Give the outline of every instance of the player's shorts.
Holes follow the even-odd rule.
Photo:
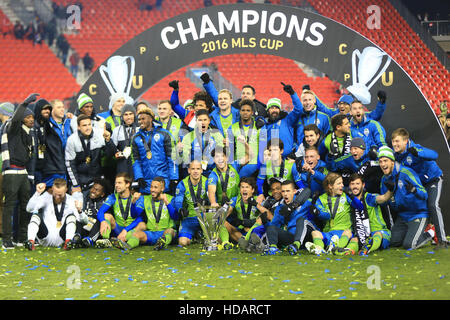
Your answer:
[[[323,242],[325,246],[325,247],[329,245],[332,237],[335,235],[336,235],[340,238],[345,230],[332,230],[334,231],[325,232],[327,233],[321,232],[321,233],[323,237]],[[352,234],[349,239],[350,239],[354,236]]]
[[[146,235],[147,239],[146,244],[149,245],[154,245],[156,244],[158,239],[162,237],[163,237],[164,231],[143,231]]]
[[[183,237],[187,238],[191,240],[195,234],[200,228],[200,225],[197,217],[187,217],[181,221],[181,223],[179,231],[179,238]]]
[[[391,235],[389,231],[383,230],[377,230],[379,231],[375,231],[371,232],[370,236],[373,237],[373,236],[376,232],[380,232],[382,235],[382,242],[380,246],[380,249],[386,249],[389,247]]]
[[[112,230],[112,235],[113,233],[116,237],[117,236],[126,228],[125,226],[121,226],[116,223],[116,225],[115,229]]]

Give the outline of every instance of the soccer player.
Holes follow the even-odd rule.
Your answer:
[[[86,223],[77,223],[77,232],[73,239],[74,246],[93,247],[100,234],[100,222],[97,218],[97,213],[106,199],[106,197],[109,193],[109,187],[108,182],[104,179],[95,179],[92,186],[87,194],[85,194],[82,207],[79,211],[81,218],[80,220]]]
[[[210,114],[211,118],[211,124],[218,129],[223,136],[226,136],[229,127],[240,120],[240,114],[239,110],[231,106],[232,100],[232,94],[228,89],[223,89],[219,91],[218,98],[218,108],[216,109]]]
[[[350,208],[352,201],[343,191],[343,179],[339,174],[331,172],[325,178],[323,184],[325,192],[318,198],[312,211],[318,219],[324,221],[325,225],[322,231],[316,230],[312,232],[313,242],[309,242],[305,244],[306,249],[311,253],[319,255],[325,253],[332,253],[339,248],[344,248],[352,237],[352,222],[350,212]],[[327,247],[326,252],[323,248]]]
[[[393,194],[389,189],[384,195],[369,193],[365,192],[365,184],[361,176],[355,173],[350,176],[349,188],[351,197],[356,197],[363,205],[361,210],[351,207],[351,213],[353,221],[354,235],[344,250],[339,250],[338,254],[354,254],[359,251],[361,255],[366,255],[378,249],[384,249],[388,248],[391,236],[391,233],[386,224],[379,204],[386,203]]]
[[[345,155],[350,154],[350,145],[352,138],[352,134],[350,128],[350,123],[346,116],[341,114],[339,114],[332,117],[331,122],[332,127],[334,131],[328,134],[322,142],[319,148],[319,154],[327,154],[326,160],[327,164],[340,157]]]
[[[257,171],[258,167],[259,143],[260,127],[253,118],[255,105],[252,100],[241,100],[240,105],[240,120],[232,125],[228,130],[227,135],[227,140],[229,143],[229,147],[233,155],[232,159],[237,160],[241,167],[239,173],[241,177],[245,177],[252,176]]]
[[[273,218],[266,226],[266,230],[269,246],[267,253],[271,255],[280,253],[279,246],[288,246],[288,250],[291,255],[296,255],[306,239],[311,237],[311,232],[317,228],[311,221],[310,210],[311,203],[308,199],[311,193],[309,189],[302,189],[297,194],[296,185],[292,180],[287,180],[282,182],[282,193],[283,199],[279,203],[275,210]]]
[[[215,148],[211,154],[214,160],[215,166],[208,178],[207,188],[208,190],[208,198],[211,206],[217,208],[229,202],[234,197],[238,195],[240,178],[238,171],[232,164],[228,164],[228,158],[225,148]]]
[[[265,199],[264,182],[269,180],[270,178],[275,177],[280,178],[282,181],[287,180],[293,180],[293,174],[296,174],[295,162],[290,160],[284,160],[282,156],[284,149],[284,143],[280,139],[274,138],[269,141],[268,147],[270,154],[270,160],[269,160],[261,166],[257,179],[258,197],[258,203]],[[298,188],[302,188],[305,186],[300,179],[298,183]]]
[[[213,101],[206,91],[200,91],[195,93],[193,99],[186,101],[183,108],[179,103],[179,80],[173,80],[168,85],[174,89],[171,96],[170,101],[173,111],[180,117],[189,128],[194,129],[196,124],[196,119],[195,115],[196,111],[202,109],[206,109],[210,114],[213,110]]]
[[[114,129],[112,133],[111,139],[114,144],[115,148],[114,156],[117,161],[116,173],[124,172],[128,173],[133,178],[133,170],[131,153],[132,153],[131,147],[131,143],[132,139],[135,134],[139,129],[136,124],[136,110],[134,106],[127,104],[122,108],[122,124]]]
[[[46,183],[41,183],[36,186],[36,192],[30,199],[27,205],[27,211],[31,213],[31,218],[28,227],[26,247],[30,250],[35,250],[35,242],[37,238],[40,245],[51,247],[57,247],[61,246],[65,250],[70,250],[72,247],[72,240],[75,234],[76,228],[76,223],[80,218],[76,206],[74,198],[67,193],[67,183],[65,179],[56,178],[53,182],[52,189],[52,193],[46,192]]]
[[[170,132],[174,140],[175,145],[182,141],[183,137],[189,130],[182,120],[172,115],[173,111],[172,112],[171,104],[169,100],[163,100],[158,102],[157,109],[157,113],[158,115],[156,120],[160,122],[163,128]]]
[[[319,129],[323,137],[327,135],[331,125],[330,119],[328,115],[318,110],[316,106],[316,100],[315,96],[313,92],[309,90],[303,90],[299,99],[297,95],[292,95],[292,101],[294,105],[299,105],[303,113],[300,115],[298,123],[296,125],[296,138],[295,140],[298,145],[302,143],[304,138],[304,133],[303,131],[306,125],[315,124]]]
[[[231,199],[232,202],[229,208],[227,220],[225,226],[232,239],[237,242],[242,250],[246,250],[250,252],[257,252],[262,253],[263,247],[260,240],[265,232],[263,225],[267,222],[267,218],[271,215],[270,211],[257,203],[255,194],[256,188],[255,180],[250,177],[243,177],[239,184],[239,194]]]
[[[409,132],[403,128],[397,128],[391,135],[393,148],[395,152],[395,159],[404,166],[412,168],[420,177],[420,181],[425,188],[428,194],[427,203],[431,222],[435,227],[438,246],[442,246],[447,247],[447,243],[443,218],[439,203],[442,189],[443,175],[442,171],[436,162],[438,155],[435,151],[424,147],[413,142],[410,138]]]
[[[393,190],[394,195],[388,202],[390,208],[398,214],[391,231],[391,241],[390,245],[394,247],[402,246],[406,249],[415,249],[424,245],[434,237],[435,233],[432,229],[425,231],[427,221],[429,216],[427,202],[428,195],[420,180],[416,172],[410,168],[406,167],[395,161],[394,153],[391,148],[386,146],[379,148],[378,153],[380,167],[384,175],[381,181],[381,193],[385,193],[388,187]]]
[[[265,149],[268,142],[273,138],[282,138],[284,143],[283,157],[287,157],[291,153],[294,148],[294,129],[302,112],[301,107],[298,105],[294,104],[292,111],[287,114],[281,111],[281,100],[277,98],[270,98],[267,105],[268,118],[266,124],[261,128],[260,137],[261,150]],[[282,83],[284,91],[292,97],[297,95],[291,85],[286,85]]]
[[[114,146],[111,140],[111,133],[105,129],[92,128],[92,121],[90,117],[84,114],[77,117],[78,130],[69,137],[65,150],[65,157],[67,169],[72,185],[72,194],[79,192],[84,192],[88,190],[92,184],[93,180],[102,176],[102,170],[101,161],[102,155],[112,156],[114,151]]]
[[[143,215],[143,223],[138,225],[131,237],[127,241],[126,249],[131,249],[136,248],[139,244],[154,245],[154,250],[160,250],[167,247],[172,241],[175,236],[175,223],[174,221],[177,217],[176,211],[173,205],[173,198],[171,195],[164,193],[165,185],[165,180],[161,177],[156,177],[152,180],[151,187],[151,194],[140,196],[139,194],[135,195],[140,197],[136,206],[145,208]]]
[[[28,105],[36,101],[38,94],[33,94],[28,97],[18,106],[11,119],[7,120],[3,128],[1,136],[2,176],[3,176],[2,189],[4,197],[4,205],[2,221],[3,232],[2,236],[3,240],[2,248],[7,249],[14,249],[13,240],[12,220],[14,213],[14,209],[18,203],[18,229],[17,239],[22,245],[26,239],[26,232],[28,220],[26,209],[30,194],[30,186],[29,177],[34,175],[35,143],[31,131],[34,124],[34,116]]]
[[[133,164],[134,180],[138,182],[139,192],[145,194],[150,194],[150,190],[151,180],[157,176],[163,176],[166,180],[165,186],[168,189],[165,191],[174,190],[178,179],[178,167],[175,162],[175,151],[173,147],[173,138],[170,133],[155,122],[155,116],[153,112],[150,108],[142,108],[138,113],[138,118],[140,129],[132,139],[132,160]]]
[[[294,170],[293,178],[296,183],[301,180],[306,187],[310,189],[312,194],[316,193],[321,194],[323,193],[323,181],[328,173],[325,163],[321,160],[319,153],[316,147],[306,147],[304,159],[301,164],[301,170]]]
[[[350,121],[351,125],[352,136],[354,137],[361,136],[365,140],[366,146],[369,150],[372,149],[377,150],[382,146],[386,146],[386,134],[385,130],[378,121],[372,120],[368,118],[365,114],[365,108],[363,104],[358,100],[354,100],[351,104],[351,110],[352,120]]]
[[[301,164],[304,159],[305,153],[305,149],[309,147],[314,147],[319,148],[321,142],[323,137],[322,137],[320,129],[314,124],[309,124],[304,127],[303,132],[304,137],[302,142],[299,144],[298,148],[295,152],[294,157],[296,161],[298,171],[301,172]]]
[[[125,99],[122,93],[114,93],[110,98],[110,105],[109,110],[99,114],[100,117],[104,118],[107,124],[106,129],[112,132],[113,130],[121,124],[122,109],[125,104]]]
[[[179,245],[184,246],[188,246],[196,232],[200,231],[200,225],[195,211],[199,203],[207,201],[207,178],[202,175],[203,171],[201,161],[195,160],[189,163],[188,171],[189,175],[181,181],[177,185],[174,203],[175,209],[181,216],[181,225],[179,231]]]
[[[337,104],[337,108],[331,108],[323,104],[316,95],[316,103],[319,110],[329,115],[330,118],[337,114],[341,114],[346,115],[349,120],[351,120],[351,116],[350,112],[351,104],[355,99],[350,95],[345,94],[340,97]],[[366,115],[369,119],[379,121],[382,117],[386,108],[386,93],[380,90],[377,93],[378,102],[374,110],[367,112]]]
[[[86,115],[91,118],[92,122],[92,127],[97,129],[103,130],[105,126],[105,119],[96,114],[92,98],[85,93],[81,93],[77,99],[77,103],[78,107],[75,113],[71,119],[71,126],[72,132],[77,132],[77,116],[82,114]]]
[[[341,157],[332,162],[329,163],[329,167],[330,171],[337,172],[341,174],[343,178],[345,186],[348,186],[351,174],[356,172],[362,177],[367,191],[373,193],[379,193],[381,178],[383,174],[379,166],[377,159],[377,152],[373,150],[368,150],[364,139],[360,137],[356,137],[351,140],[350,149],[350,154]]]
[[[97,212],[97,218],[100,222],[100,234],[102,238],[96,241],[95,245],[98,247],[111,247],[112,245],[110,238],[111,234],[119,240],[115,244],[122,244],[127,241],[132,234],[132,231],[142,220],[140,213],[145,209],[141,207],[136,207],[137,204],[132,202],[138,199],[132,197],[131,192],[131,187],[132,179],[127,173],[118,173],[115,179],[115,192],[107,197],[104,203]]]
[[[211,153],[213,149],[219,148],[223,148],[224,144],[224,137],[217,129],[213,129],[210,127],[211,119],[208,111],[201,109],[196,112],[196,128],[185,136],[182,141],[183,147],[183,164],[186,165],[195,160],[201,161],[203,172],[208,177],[214,167],[214,162]]]

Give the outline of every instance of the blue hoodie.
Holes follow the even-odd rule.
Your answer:
[[[395,157],[398,162],[405,166],[412,168],[419,176],[422,184],[427,184],[432,180],[437,178],[443,175],[442,171],[435,161],[438,157],[438,153],[431,149],[425,148],[418,144],[416,144],[410,139],[404,152],[400,153],[395,152]],[[410,148],[415,148],[418,153],[417,157],[412,154],[407,150]]]
[[[279,212],[282,207],[286,205],[283,199],[275,209],[273,218],[265,227],[272,225],[281,228],[285,226],[287,227],[287,231],[295,235],[296,227],[296,223],[299,218],[304,218],[312,222],[313,222],[313,218],[310,212],[311,202],[312,201],[308,200],[300,206],[296,208],[294,212],[290,214],[288,222]]]
[[[367,150],[374,146],[378,149],[382,146],[387,146],[386,139],[386,133],[384,129],[378,121],[372,120],[366,115],[361,123],[356,123],[352,118],[351,122],[351,126],[352,136],[354,137],[358,136],[362,136],[365,142]]]
[[[384,194],[388,191],[384,183],[387,180],[393,180],[395,183],[394,196],[388,202],[389,206],[404,220],[408,222],[418,218],[424,218],[428,217],[428,211],[427,200],[428,196],[426,191],[420,181],[419,177],[415,171],[409,168],[402,166],[400,163],[396,162],[392,172],[389,176],[383,175],[380,186],[380,193]],[[411,184],[416,188],[416,193],[411,193],[407,191],[406,186],[407,182]]]

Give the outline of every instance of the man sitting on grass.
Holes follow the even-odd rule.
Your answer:
[[[136,247],[140,244],[155,245],[154,249],[159,250],[167,248],[175,236],[175,221],[177,218],[176,210],[172,204],[173,200],[172,196],[163,192],[165,189],[165,180],[161,177],[155,177],[152,181],[150,190],[151,194],[142,196],[138,193],[134,193],[133,197],[139,197],[136,204],[138,208],[144,207],[143,221],[136,227],[135,231],[126,243],[126,249],[132,249]]]
[[[378,249],[384,249],[388,248],[391,236],[391,233],[384,220],[381,209],[379,205],[389,200],[392,195],[391,186],[384,195],[374,194],[365,192],[365,184],[361,176],[356,173],[351,175],[349,185],[351,197],[355,197],[363,204],[363,210],[359,210],[352,207],[351,210],[355,237],[352,238],[347,246],[344,250],[344,254],[355,254],[360,248],[359,255],[366,255]]]
[[[305,245],[306,249],[311,253],[319,255],[325,253],[330,253],[335,252],[337,248],[344,248],[352,237],[352,222],[350,214],[350,204],[352,201],[343,191],[343,180],[340,174],[331,172],[326,177],[323,183],[326,192],[319,197],[312,212],[317,216],[318,219],[324,221],[325,225],[322,232],[317,230],[312,231],[313,242],[307,242]],[[327,245],[327,251],[323,250]]]
[[[115,245],[120,248],[125,248],[126,246],[125,242],[131,237],[132,233],[131,231],[142,221],[140,214],[144,208],[142,207],[137,209],[136,204],[131,202],[138,200],[132,198],[131,191],[132,178],[126,173],[120,173],[116,175],[115,184],[115,193],[109,195],[97,213],[97,218],[100,222],[100,234],[102,238],[96,241],[96,247],[111,247],[112,243],[110,239],[111,233],[118,238],[111,238]],[[108,212],[111,208],[112,213]]]

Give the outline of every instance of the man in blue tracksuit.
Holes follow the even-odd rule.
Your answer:
[[[138,120],[140,127],[140,131],[132,138],[132,156],[134,179],[138,184],[140,193],[150,194],[151,181],[157,176],[161,176],[165,178],[166,193],[170,190],[175,190],[178,178],[178,168],[175,162],[175,151],[172,143],[173,139],[170,133],[155,122],[154,123],[155,115],[151,109],[144,107],[138,113]]]
[[[302,112],[302,108],[301,105],[294,105],[294,109],[285,116],[281,113],[281,100],[277,98],[270,98],[267,104],[267,110],[269,115],[266,123],[260,130],[260,150],[264,150],[270,140],[274,138],[279,138],[283,140],[284,148],[282,156],[284,159],[292,152],[295,146],[294,141],[294,129]],[[283,90],[289,94],[292,99],[299,99],[291,85],[283,85]],[[259,162],[263,163],[263,154],[259,154]]]
[[[397,128],[392,134],[392,143],[396,160],[404,166],[412,168],[418,175],[422,184],[425,188],[428,194],[428,209],[430,216],[431,223],[435,226],[437,239],[438,244],[447,247],[447,243],[442,214],[439,204],[440,197],[442,189],[443,177],[443,172],[437,164],[438,153],[413,142],[410,138],[407,130],[403,128]]]
[[[352,137],[363,136],[367,149],[371,150],[372,149],[374,150],[386,145],[386,134],[385,130],[380,123],[376,121],[371,119],[365,115],[364,107],[360,101],[356,100],[351,103],[351,113],[352,117],[351,124]]]
[[[428,218],[427,197],[427,193],[418,176],[412,169],[403,166],[395,161],[393,150],[386,146],[379,148],[378,156],[380,167],[384,175],[381,181],[381,194],[385,194],[389,190],[394,193],[393,197],[388,201],[388,205],[398,215],[391,230],[391,247],[402,246],[406,249],[416,249],[430,241],[434,234],[434,230],[425,231]]]
[[[304,127],[310,124],[315,124],[320,129],[322,137],[325,137],[328,133],[331,127],[331,121],[329,116],[325,113],[318,110],[316,106],[316,100],[315,96],[313,92],[308,90],[304,90],[301,95],[301,101],[296,94],[292,96],[292,102],[294,106],[296,105],[302,110],[302,114],[300,115],[298,123],[296,125],[296,137],[295,142],[298,147],[303,141],[304,137]]]
[[[373,193],[379,193],[380,181],[383,174],[379,166],[377,159],[377,151],[368,151],[364,139],[361,137],[352,138],[350,145],[350,154],[345,155],[329,163],[328,170],[341,173],[344,181],[344,185],[348,186],[350,177],[352,173],[357,173],[362,177],[366,187],[366,191]]]
[[[306,148],[305,153],[304,160],[295,168],[298,170],[293,170],[293,178],[296,183],[300,180],[304,183],[304,185],[310,189],[312,194],[316,193],[320,195],[324,192],[323,186],[323,182],[325,178],[328,173],[328,170],[324,161],[320,160],[320,156],[317,147],[311,146]]]
[[[43,176],[43,182],[49,187],[53,185],[53,181],[57,178],[67,178],[67,170],[65,160],[65,149],[68,138],[72,134],[71,125],[71,120],[66,118],[65,113],[64,104],[59,100],[54,100],[52,107],[52,111],[49,120],[44,122],[44,133],[45,137],[44,148],[44,167],[42,168]]]
[[[350,106],[354,99],[351,95],[342,95],[338,101],[338,108],[330,108],[321,102],[317,96],[316,99],[316,103],[319,111],[326,113],[331,119],[335,115],[340,113],[347,115],[348,119],[352,118],[351,117],[350,110]],[[386,93],[383,91],[378,91],[377,95],[378,99],[378,102],[375,109],[366,113],[366,115],[369,119],[379,121],[382,117],[386,108]]]
[[[266,231],[269,247],[267,254],[276,254],[280,252],[277,246],[289,246],[288,250],[291,255],[295,255],[298,251],[304,242],[305,238],[310,237],[312,231],[316,229],[315,225],[311,222],[310,209],[311,203],[308,199],[311,193],[308,188],[303,189],[296,195],[296,187],[293,181],[287,180],[282,183],[282,194],[283,198],[275,210],[273,219],[266,224]]]

